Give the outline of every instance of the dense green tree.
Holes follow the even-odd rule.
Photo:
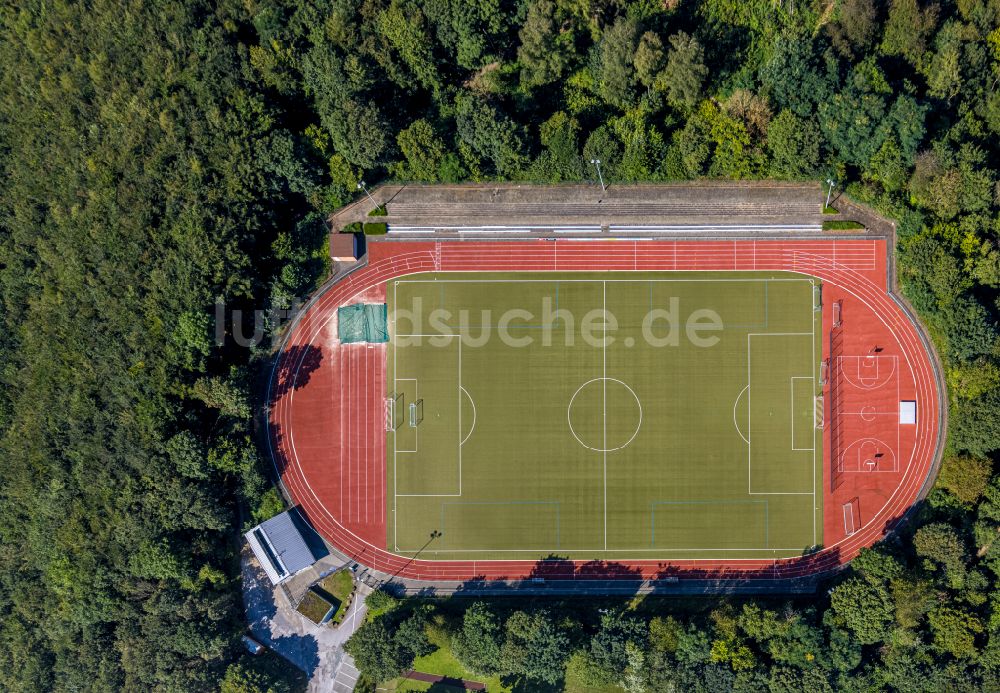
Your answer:
[[[488,605],[482,602],[475,602],[464,612],[461,630],[453,638],[453,649],[457,658],[472,671],[484,675],[496,674],[504,667],[501,655],[501,648],[503,644],[503,632],[499,621]]]
[[[996,325],[986,308],[976,300],[966,295],[956,300],[950,311],[942,313],[940,322],[948,334],[947,349],[955,359],[970,360],[980,356],[993,353],[996,347],[998,335]]]
[[[706,115],[705,110],[701,110],[688,119],[684,127],[674,132],[672,138],[671,151],[668,155],[668,163],[672,164],[675,156],[678,170],[671,172],[673,176],[683,178],[696,178],[706,174],[711,160],[712,150],[711,141],[711,123]]]
[[[640,181],[655,178],[658,164],[661,159],[664,145],[661,133],[647,121],[641,110],[631,109],[625,115],[610,122],[618,141],[623,144],[622,155],[611,171],[618,179],[626,181]]]
[[[388,7],[380,12],[378,16],[379,33],[383,40],[397,52],[402,62],[407,65],[420,85],[428,89],[436,90],[440,88],[440,76],[436,67],[432,51],[432,43],[425,18],[418,5],[399,0],[392,0]]]
[[[266,654],[254,658],[246,657],[230,665],[227,669],[220,686],[220,693],[293,693],[301,689],[306,676],[289,669],[276,655]]]
[[[967,611],[946,607],[933,610],[929,615],[929,624],[934,637],[933,646],[958,658],[968,658],[976,654],[975,636],[985,630],[982,623],[973,615]]]
[[[771,170],[774,175],[790,178],[804,177],[816,170],[820,164],[820,135],[816,123],[810,120],[805,120],[797,116],[790,110],[782,110],[771,122],[767,134],[767,146],[771,156]]]
[[[919,142],[924,133],[923,110],[906,96],[901,96],[888,108],[882,95],[854,88],[836,94],[827,102],[821,103],[818,108],[821,127],[834,152],[845,163],[866,168],[889,136],[895,136],[904,154]]]
[[[426,119],[420,119],[413,122],[407,129],[401,130],[397,136],[397,144],[406,161],[396,165],[397,174],[402,178],[430,182],[438,181],[441,177],[441,168],[447,152],[445,144],[435,133],[431,124]]]
[[[907,183],[910,163],[907,159],[897,143],[894,137],[889,137],[883,143],[879,150],[875,153],[870,162],[869,167],[865,174],[866,179],[879,183],[885,191],[892,193],[902,190]]]
[[[640,648],[645,645],[647,634],[645,625],[640,621],[617,612],[610,612],[602,616],[599,630],[590,640],[588,653],[592,667],[591,683],[595,685],[609,685],[623,680],[630,665],[629,645]],[[634,653],[631,657],[634,666]]]
[[[987,456],[1000,449],[1000,422],[994,414],[1000,406],[1000,391],[992,390],[978,398],[958,401],[952,405],[951,414],[954,422],[951,426],[950,432],[953,439],[955,448],[979,456]]]
[[[917,555],[923,557],[926,565],[932,568],[939,567],[943,570],[949,585],[954,588],[961,588],[966,577],[967,548],[964,540],[954,528],[947,524],[938,522],[926,525],[920,528],[914,536],[913,541]]]
[[[624,17],[619,17],[614,23],[604,29],[599,46],[599,65],[596,77],[600,94],[610,104],[624,108],[633,102],[636,77],[634,62],[639,35],[636,23]]]
[[[817,46],[811,43],[788,38],[777,40],[772,49],[772,55],[760,68],[759,74],[764,94],[776,108],[790,110],[802,119],[815,114],[817,105],[828,101],[834,88],[832,76],[817,54]]]
[[[426,633],[427,619],[423,613],[418,612],[413,614],[399,624],[393,636],[394,641],[402,652],[406,653],[406,662],[411,663],[415,658],[431,653],[435,648],[431,644]]]
[[[812,666],[826,651],[822,630],[815,626],[807,616],[788,609],[781,614],[752,605],[745,605],[738,619],[740,628],[776,661],[804,668]]]
[[[937,24],[939,8],[935,3],[921,8],[917,0],[892,0],[890,4],[881,49],[887,55],[896,55],[904,58],[914,65],[918,65],[923,58],[928,37]]]
[[[477,0],[473,3],[462,0],[430,0],[422,4],[423,12],[435,26],[438,40],[454,56],[458,65],[471,69],[482,67],[489,60],[494,57],[495,41],[510,20],[507,14],[507,8],[498,0]]]
[[[647,30],[640,38],[633,61],[638,80],[649,89],[660,80],[661,73],[666,64],[666,57],[662,41],[656,33]]]
[[[518,50],[518,58],[521,68],[521,84],[528,89],[553,82],[560,78],[567,66],[571,57],[571,37],[560,31],[555,18],[556,4],[548,0],[537,0],[530,5],[525,22],[519,33],[520,43]]]
[[[564,112],[557,112],[540,126],[540,141],[545,149],[532,166],[532,178],[554,182],[582,180],[584,173],[583,161],[579,148],[579,122]]]
[[[386,135],[386,125],[376,105],[370,102],[363,102],[353,99],[349,99],[337,107],[324,121],[329,131],[334,148],[345,157],[347,161],[363,168],[370,168],[382,162],[388,146]]]
[[[381,682],[393,679],[408,667],[412,660],[396,641],[394,634],[387,627],[384,619],[377,618],[362,625],[344,645],[344,649],[353,657],[358,668],[366,677],[375,682]]]
[[[682,31],[669,37],[670,48],[665,68],[662,73],[662,80],[666,87],[667,100],[677,108],[692,109],[701,97],[704,83],[708,75],[708,70],[704,63],[704,52],[697,40]]]
[[[936,98],[950,100],[956,97],[961,90],[963,78],[962,73],[962,48],[964,28],[960,22],[949,21],[942,28],[935,39],[935,50],[926,64],[926,75],[928,86],[928,94]]]
[[[477,155],[490,164],[495,172],[501,176],[512,175],[518,171],[525,161],[520,129],[515,123],[505,116],[493,105],[476,98],[462,97],[456,104],[456,120],[458,137]]]
[[[398,606],[399,600],[384,589],[376,589],[367,596],[365,601],[366,605],[370,612],[385,613],[391,611]]]
[[[938,481],[939,485],[954,494],[959,500],[968,504],[973,504],[982,496],[989,482],[992,472],[992,466],[990,460],[971,456],[948,455],[944,459]]]
[[[881,585],[852,577],[835,588],[830,593],[832,611],[835,619],[852,631],[859,642],[869,644],[877,642],[884,638],[893,619],[893,606],[887,590]]]
[[[532,612],[516,611],[508,618],[505,625],[506,638],[501,649],[501,661],[506,672],[515,676],[522,676],[528,680],[554,684],[563,678],[569,643],[568,636],[553,624],[551,614],[547,611],[542,610]]]
[[[900,577],[904,574],[905,568],[897,558],[887,553],[880,548],[866,548],[862,549],[852,563],[853,568],[871,582],[881,584]]]
[[[875,3],[871,0],[845,0],[838,5],[839,15],[836,22],[827,25],[827,30],[834,46],[846,57],[851,58],[858,54],[866,53],[878,36],[878,14]]]

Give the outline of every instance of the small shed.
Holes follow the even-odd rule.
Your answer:
[[[321,547],[317,552],[316,535],[301,516],[296,508],[273,517],[253,528],[244,535],[257,558],[273,584],[277,585],[313,565],[325,553]]]
[[[332,233],[330,236],[330,253],[332,261],[343,262],[353,262],[364,255],[365,247],[365,243],[364,236],[359,233]]]

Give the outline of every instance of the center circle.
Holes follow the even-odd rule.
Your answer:
[[[635,392],[623,381],[606,377],[592,379],[582,384],[571,397],[567,410],[567,419],[571,434],[585,448],[599,452],[611,452],[627,447],[637,435],[642,422],[642,406]]]

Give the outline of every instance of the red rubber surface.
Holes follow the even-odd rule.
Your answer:
[[[766,579],[799,577],[836,568],[882,537],[914,502],[933,466],[938,437],[940,400],[931,360],[913,323],[888,293],[885,240],[819,240],[699,241],[583,241],[541,240],[498,242],[378,242],[370,244],[369,263],[320,295],[293,328],[272,377],[269,421],[272,456],[284,486],[314,526],[334,547],[373,569],[406,578],[424,580],[520,579],[537,576],[583,579],[676,577]],[[386,281],[406,274],[428,271],[490,271],[623,270],[790,270],[823,279],[823,360],[832,359],[829,381],[824,387],[824,548],[813,555],[789,559],[572,561],[426,561],[397,556],[386,550],[386,436],[384,428],[385,345],[341,345],[336,338],[336,307],[361,300],[384,302]],[[898,400],[917,400],[917,425],[898,425]],[[843,323],[833,327],[833,305],[839,303]]]

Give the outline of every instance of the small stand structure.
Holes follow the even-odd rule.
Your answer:
[[[322,541],[308,525],[295,508],[267,520],[249,531],[244,535],[252,550],[272,583],[278,585],[310,567],[323,555]]]

